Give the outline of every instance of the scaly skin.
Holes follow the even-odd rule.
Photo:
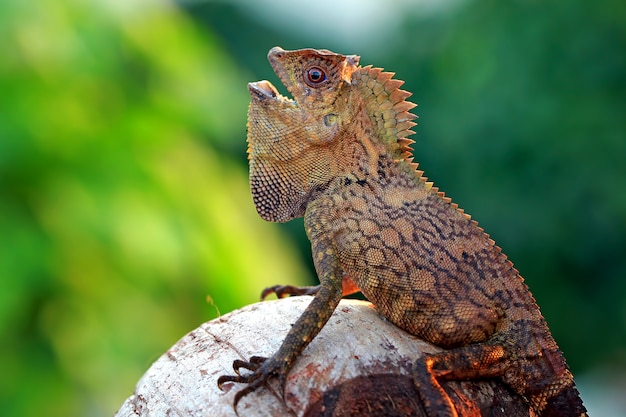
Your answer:
[[[235,403],[273,376],[278,376],[281,386],[294,361],[326,323],[343,295],[360,290],[387,319],[404,330],[448,350],[443,353],[426,355],[417,361],[414,380],[429,416],[457,416],[454,405],[441,386],[440,381],[498,377],[526,399],[538,416],[587,416],[568,368],[534,300],[518,272],[481,228],[420,174],[411,157],[410,129],[414,124],[407,92],[398,89],[403,84],[378,68],[358,66],[359,57],[309,49],[288,51],[273,47],[268,56],[272,66],[295,100],[281,96],[267,80],[249,84],[252,99],[249,110],[248,133],[251,189],[258,213],[268,221],[282,221],[304,216],[320,286],[301,289],[287,286],[267,289],[280,295],[315,294],[312,302],[291,329],[277,353],[268,359],[255,357],[233,363],[237,375],[219,377],[218,386],[226,382],[248,383],[236,396]],[[252,371],[240,376],[239,368]]]

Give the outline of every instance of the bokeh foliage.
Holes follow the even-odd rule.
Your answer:
[[[0,61],[0,288],[0,415],[112,415],[150,363],[185,333],[218,314],[257,300],[262,288],[277,282],[302,281],[308,274],[277,230],[257,217],[248,190],[245,157],[246,76],[209,32],[201,32],[174,6],[153,1],[135,5],[126,2],[94,3],[66,0],[35,8],[18,1],[0,3],[1,32],[6,45]]]
[[[183,8],[161,0],[87,2],[62,0],[38,6],[14,0],[0,2],[0,34],[6,45],[0,59],[0,383],[1,415],[112,415],[153,360],[185,333],[206,320],[256,300],[261,287],[277,283],[297,283],[311,277],[309,248],[299,221],[279,227],[262,222],[255,213],[247,186],[245,143],[246,82],[262,78],[277,82],[264,56],[276,44],[289,48],[312,46],[362,55],[362,62],[395,70],[421,106],[415,155],[430,178],[479,221],[522,271],[576,374],[595,368],[626,369],[626,53],[626,3],[615,1],[464,1],[447,13],[425,15],[398,12],[399,26],[378,31],[389,39],[384,49],[351,39],[312,37],[294,29],[285,30],[279,17],[262,19],[241,7],[223,3],[188,2]]]

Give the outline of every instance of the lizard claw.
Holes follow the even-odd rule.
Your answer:
[[[226,382],[249,383],[253,381],[259,377],[255,377],[255,371],[257,371],[262,363],[266,361],[267,358],[256,356],[251,356],[250,361],[236,360],[233,363],[233,369],[236,375],[223,375],[219,377],[217,382],[219,390],[223,390],[223,384]],[[241,375],[239,370],[243,368],[247,370],[252,371],[252,374],[246,375]]]
[[[272,294],[276,294],[277,298],[284,298],[290,296],[311,295],[315,295],[319,290],[320,286],[303,286],[303,287],[288,285],[276,285],[274,286],[265,288],[262,292],[261,296],[261,300],[263,300],[268,296]]]
[[[249,384],[235,394],[233,406],[236,410],[238,402],[246,395],[254,391],[259,387],[267,382],[270,377],[274,376],[278,376],[281,395],[284,400],[284,387],[286,374],[286,370],[264,357],[252,356],[249,361],[237,360],[233,361],[233,368],[236,375],[223,375],[218,378],[217,383],[219,389],[223,391],[223,384],[229,382]],[[240,369],[244,369],[252,371],[250,374],[240,375]]]
[[[250,361],[236,360],[233,363],[233,368],[236,374],[240,375],[239,369],[243,368],[253,372],[257,370],[259,367],[267,358],[258,356],[251,356]]]

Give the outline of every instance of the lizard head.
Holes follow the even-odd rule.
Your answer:
[[[268,59],[274,70],[293,98],[284,97],[268,80],[248,84],[251,98],[248,114],[248,153],[250,164],[250,184],[255,205],[262,218],[272,221],[286,221],[303,215],[310,192],[328,181],[332,172],[333,159],[329,147],[323,145],[332,141],[340,133],[348,104],[349,82],[352,73],[357,67],[359,58],[355,56],[346,56],[323,50],[305,49],[288,52],[276,46],[269,51]]]
[[[350,153],[346,151],[346,143],[357,138],[354,127],[366,125],[377,142],[385,146],[396,157],[405,157],[410,154],[409,139],[402,139],[410,132],[412,115],[406,111],[415,106],[403,100],[410,94],[398,89],[403,82],[391,79],[391,74],[376,68],[358,66],[359,57],[355,55],[344,55],[325,50],[305,49],[290,51],[275,47],[267,54],[270,64],[292,98],[281,95],[269,81],[264,80],[247,84],[252,99],[248,111],[248,155],[250,163],[250,184],[255,205],[261,217],[270,221],[285,221],[302,216],[312,195],[342,173],[350,170],[345,167],[352,163]],[[397,126],[406,121],[405,125],[402,132]],[[365,120],[357,120],[360,113]]]

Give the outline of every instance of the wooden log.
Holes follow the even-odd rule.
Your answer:
[[[426,416],[411,377],[414,362],[421,354],[441,350],[405,332],[388,322],[366,301],[342,300],[331,319],[296,362],[286,381],[284,404],[275,380],[242,399],[237,410],[242,417],[279,416]],[[291,326],[310,302],[311,297],[303,296],[253,304],[206,323],[186,335],[156,361],[139,381],[134,391],[117,412],[116,417],[155,416],[234,416],[233,395],[244,386],[240,384],[226,384],[223,392],[218,389],[216,383],[218,377],[225,374],[233,374],[232,363],[234,359],[247,359],[252,355],[271,356],[278,348]],[[444,386],[462,416],[530,416],[529,406],[498,380],[447,382]]]

